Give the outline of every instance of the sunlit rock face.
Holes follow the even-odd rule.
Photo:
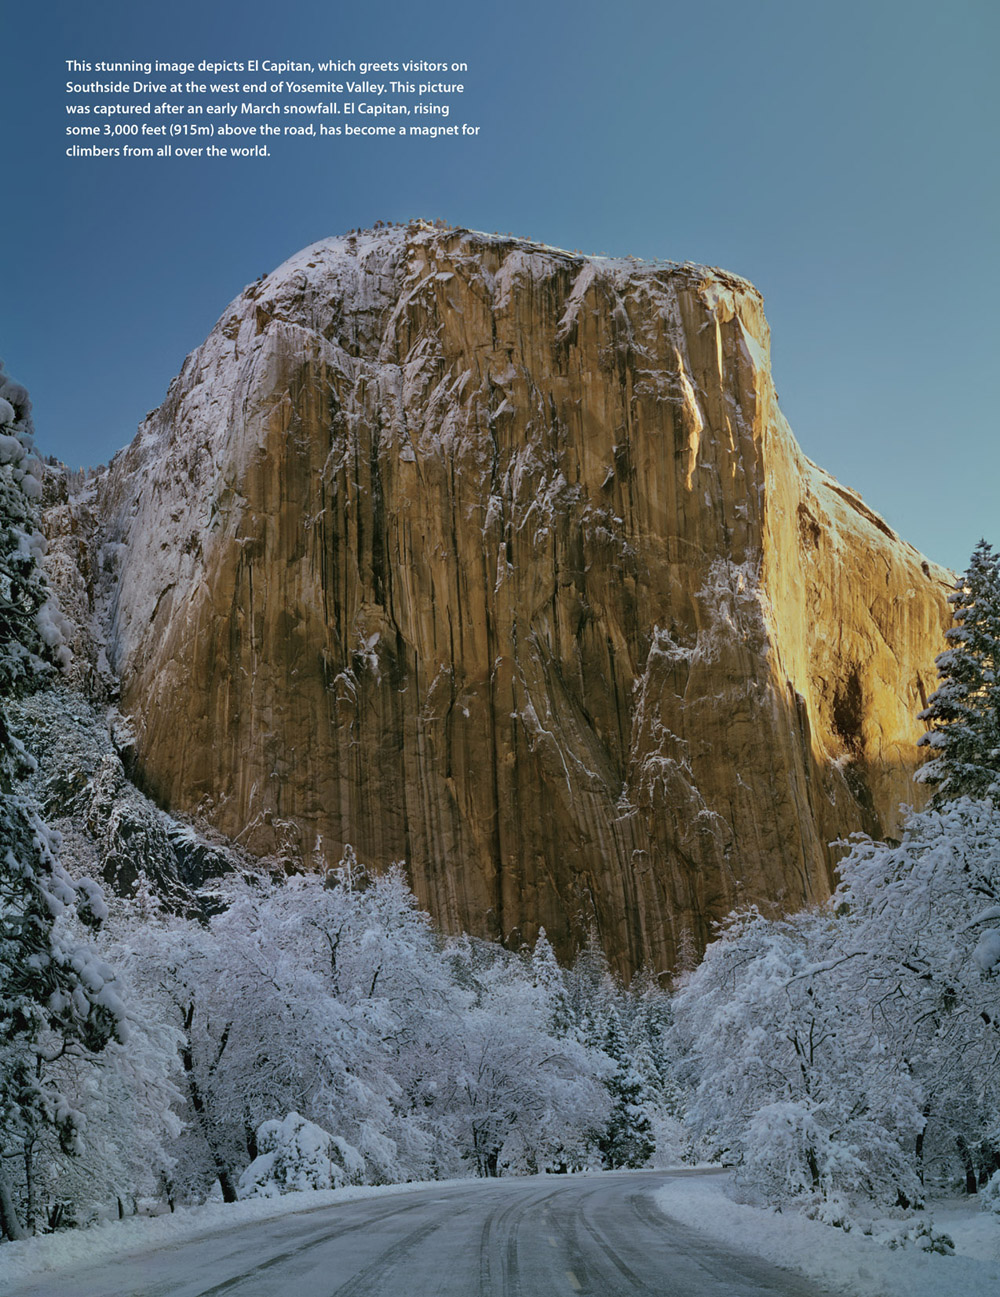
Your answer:
[[[200,816],[250,850],[312,865],[337,858],[347,842],[377,867],[405,859],[420,900],[445,927],[521,941],[543,926],[564,956],[594,927],[619,968],[671,967],[684,929],[703,942],[714,919],[751,900],[792,910],[829,894],[835,839],[857,830],[893,834],[901,801],[912,801],[919,712],[948,620],[945,571],[923,560],[856,497],[804,458],[776,404],[761,297],[749,283],[708,267],[584,257],[526,242],[418,224],[319,242],[237,298],[97,487],[92,569],[122,708],[133,718],[140,779],[164,806]]]

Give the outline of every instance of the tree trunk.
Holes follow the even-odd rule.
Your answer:
[[[0,1158],[0,1223],[5,1237],[12,1241],[24,1239],[28,1236],[19,1219],[14,1202],[12,1188]]]
[[[916,1136],[915,1149],[915,1155],[919,1179],[922,1186],[924,1185],[925,1168],[924,1163],[924,1150],[926,1130],[930,1112],[930,1104],[924,1106],[922,1113],[924,1120],[924,1125]]]
[[[189,1097],[212,1160],[225,1202],[232,1203],[239,1201],[231,1172],[221,1155],[215,1136],[212,1120],[196,1078],[189,1033],[187,1042],[181,1050],[182,1066],[187,1076]],[[190,1033],[194,1008],[192,1003],[185,1016],[185,1032]]]
[[[960,1135],[956,1140],[956,1145],[964,1168],[966,1193],[972,1195],[978,1193],[978,1187],[976,1169],[971,1150],[964,1136]]]
[[[171,1213],[175,1211],[175,1186],[170,1174],[164,1169],[160,1170],[157,1188],[157,1193],[160,1198],[165,1201]]]
[[[984,1187],[996,1171],[1000,1170],[1000,1148],[991,1144],[987,1141],[983,1141],[980,1146],[980,1152],[978,1182],[980,1187]]]
[[[224,1202],[229,1203],[234,1203],[238,1201],[238,1195],[232,1175],[228,1168],[222,1166],[217,1163],[218,1176]]]
[[[27,1233],[32,1234],[37,1233],[36,1206],[36,1200],[33,1170],[33,1139],[29,1138],[25,1141],[24,1152],[24,1157],[26,1196],[25,1221]]]

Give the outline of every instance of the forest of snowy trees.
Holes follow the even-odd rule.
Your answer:
[[[748,909],[729,917],[698,967],[675,970],[672,981],[644,971],[626,988],[610,972],[595,937],[570,967],[560,967],[543,932],[529,950],[439,934],[418,907],[401,866],[375,875],[350,852],[304,876],[250,866],[154,807],[127,781],[98,708],[58,682],[65,656],[61,616],[44,582],[28,395],[0,372],[0,1222],[5,1239],[159,1206],[367,1183],[664,1165],[703,1157],[735,1164],[738,1187],[752,1201],[793,1205],[843,1226],[860,1202],[898,1211],[917,1209],[931,1186],[952,1183],[1000,1202],[1000,811],[995,804],[1000,759],[1000,563],[984,541],[952,595],[956,621],[939,661],[940,686],[926,709],[930,805],[909,815],[900,844],[860,838],[845,846],[838,890],[828,905],[783,918]]]
[[[75,1053],[54,1068],[60,1096],[85,1119],[86,1143],[72,1158],[50,1141],[33,1149],[37,1210],[58,1204],[79,1220],[110,1202],[132,1212],[139,1198],[160,1196],[166,1203],[202,1201],[217,1183],[226,1200],[291,1189],[647,1163],[659,1141],[670,1159],[680,1152],[666,1051],[667,998],[649,985],[627,992],[615,983],[595,946],[569,972],[561,971],[543,935],[529,952],[512,953],[486,942],[440,939],[415,903],[400,869],[372,877],[350,855],[327,875],[296,876],[286,882],[230,880],[227,909],[207,923],[163,912],[142,883],[133,901],[112,900],[99,939],[101,955],[114,969],[128,1037],[96,1054]]]

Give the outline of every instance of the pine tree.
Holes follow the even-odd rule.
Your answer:
[[[60,637],[54,618],[54,607],[37,564],[45,545],[36,524],[37,502],[41,495],[41,484],[32,469],[37,467],[32,456],[33,433],[28,396],[24,388],[9,379],[0,361],[0,699],[34,685],[40,677],[51,673],[59,652]],[[0,740],[5,749],[10,747],[5,728]]]
[[[616,1069],[605,1082],[612,1104],[610,1118],[598,1142],[605,1166],[611,1169],[640,1167],[646,1165],[655,1148],[646,1102],[648,1098],[642,1079],[630,1056],[617,1011],[613,1009],[609,1014],[603,1049],[616,1065]]]
[[[953,605],[955,625],[945,633],[951,647],[937,657],[940,685],[919,717],[931,726],[918,743],[931,749],[931,756],[918,773],[917,780],[937,786],[932,801],[936,805],[963,795],[982,798],[1000,783],[1000,557],[984,539],[974,549],[968,570],[958,580],[949,600]]]
[[[566,991],[563,972],[557,961],[553,948],[547,937],[544,927],[540,927],[537,939],[531,954],[530,973],[532,983],[544,998],[549,1018],[549,1028],[558,1039],[570,1033],[573,1021]]]
[[[679,1118],[683,1112],[683,1102],[677,1075],[677,1063],[669,1043],[672,1024],[672,998],[660,989],[658,977],[647,964],[634,975],[629,990],[629,997],[633,1007],[633,1015],[626,1034],[628,1051],[635,1069],[643,1081],[644,1092],[652,1102],[648,1106],[657,1108],[670,1117]]]
[[[57,860],[57,837],[46,828],[29,799],[14,792],[14,781],[31,759],[10,730],[2,699],[35,688],[52,670],[60,650],[60,635],[38,561],[43,545],[34,520],[41,486],[32,472],[30,407],[25,390],[8,379],[0,366],[0,1227],[9,1239],[25,1234],[9,1170],[15,1154],[24,1168],[22,1197],[30,1218],[34,1211],[30,1152],[41,1130],[53,1131],[65,1153],[79,1150],[81,1115],[60,1087],[51,1066],[69,1053],[87,1059],[124,1035],[124,1010],[113,988],[113,974],[72,928],[73,917],[96,926],[106,913],[100,891],[89,879],[73,882]]]
[[[677,952],[673,975],[675,986],[678,987],[686,981],[698,966],[698,954],[691,927],[688,923],[683,923],[677,945]]]
[[[595,930],[591,929],[586,943],[580,951],[565,978],[566,1005],[571,1031],[585,1046],[600,1049],[606,1033],[609,1014],[619,999],[620,989],[613,976]]]

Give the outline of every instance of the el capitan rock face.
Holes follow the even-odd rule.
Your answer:
[[[827,895],[833,875],[830,841],[857,829],[893,833],[899,802],[912,799],[919,711],[949,619],[946,574],[897,537],[863,503],[804,458],[778,409],[768,366],[768,331],[759,294],[746,282],[704,267],[586,258],[520,241],[415,225],[319,242],[238,297],[98,485],[93,551],[122,709],[133,717],[142,783],[167,807],[197,814],[256,853],[335,862],[345,843],[379,867],[404,858],[421,902],[447,927],[530,939],[541,924],[566,955],[593,924],[619,967],[670,966],[684,926],[703,941],[711,921],[745,900],[771,901],[789,910]]]

